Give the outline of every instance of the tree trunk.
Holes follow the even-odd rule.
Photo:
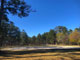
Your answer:
[[[4,13],[4,0],[1,0],[1,4],[0,13],[0,33],[1,31],[0,36],[0,40],[4,39],[4,34],[2,34],[3,31],[2,26],[2,22],[4,15],[3,17]],[[1,44],[2,46],[2,43]]]

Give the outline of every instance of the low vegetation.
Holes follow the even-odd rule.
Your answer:
[[[8,51],[3,53],[6,53],[1,55],[1,52],[0,55],[0,60],[80,60],[80,51],[72,50],[64,50],[66,51],[62,50],[39,50],[35,51]]]

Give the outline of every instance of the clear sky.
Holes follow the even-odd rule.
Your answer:
[[[37,12],[29,13],[31,14],[27,17],[23,18],[19,18],[16,16],[9,15],[9,19],[14,22],[14,24],[20,28],[20,30],[23,30],[24,29],[27,33],[29,36],[37,35],[38,33],[42,33],[41,34],[45,32],[47,32],[51,29],[54,29],[55,27],[60,25],[61,26],[65,26],[69,29],[73,29],[80,26],[80,0],[24,0],[30,5],[31,5],[34,10],[35,10],[36,8]]]

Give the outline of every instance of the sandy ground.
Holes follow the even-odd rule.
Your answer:
[[[80,48],[80,46],[58,46],[54,45],[56,46],[50,46],[46,47],[48,46],[43,47],[45,46],[37,47],[39,46],[31,47],[19,47],[7,48],[2,48],[1,50],[14,51],[27,50],[32,50],[45,49],[72,49],[77,48],[75,49]]]

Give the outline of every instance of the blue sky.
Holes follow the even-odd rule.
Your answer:
[[[31,5],[33,10],[37,10],[37,12],[34,12],[30,13],[30,15],[29,16],[24,18],[20,18],[16,16],[9,15],[9,19],[14,22],[14,24],[20,28],[20,30],[23,30],[24,29],[27,33],[29,36],[37,35],[38,33],[42,33],[41,34],[45,32],[47,32],[51,29],[54,29],[55,27],[60,25],[61,26],[65,26],[69,29],[73,29],[80,26],[80,0],[24,0],[30,5]]]

